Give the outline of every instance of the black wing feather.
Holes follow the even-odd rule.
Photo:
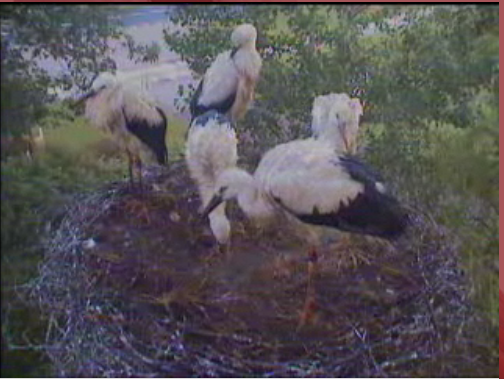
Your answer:
[[[219,102],[212,103],[208,104],[201,104],[199,101],[203,89],[204,83],[204,77],[200,82],[190,102],[191,122],[195,118],[201,115],[210,110],[215,110],[222,114],[227,113],[232,107],[236,99],[236,90],[232,93],[226,98]],[[233,58],[235,53],[236,53],[237,49],[235,49],[231,52],[230,57]]]
[[[367,186],[371,186],[375,187],[376,183],[383,182],[383,178],[381,174],[355,157],[350,155],[339,156],[339,164],[347,171],[351,178],[362,183]]]
[[[167,119],[165,114],[159,107],[155,107],[156,110],[162,118],[162,121],[156,124],[150,124],[147,120],[136,117],[128,118],[123,107],[123,113],[126,123],[126,128],[149,148],[153,151],[159,164],[166,165],[168,158],[168,154],[165,140],[167,127]]]
[[[408,217],[396,198],[388,194],[379,191],[376,184],[383,181],[380,174],[354,157],[346,156],[340,158],[335,164],[340,164],[348,173],[352,179],[364,184],[364,191],[356,196],[353,200],[346,204],[340,204],[336,212],[321,213],[315,208],[311,214],[295,214],[292,210],[286,209],[303,222],[315,225],[333,227],[344,231],[392,239],[402,234],[406,229]],[[278,199],[274,199],[279,203],[285,208]]]

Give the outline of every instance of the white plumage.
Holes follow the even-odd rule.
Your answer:
[[[363,113],[362,106],[358,98],[350,98],[347,94],[341,93],[342,94],[330,93],[331,94],[316,97],[313,103],[312,112],[312,131],[314,136],[319,139],[331,142],[338,151],[355,154],[357,146],[357,139],[359,127],[359,120]]]
[[[287,213],[305,223],[333,227],[347,231],[368,234],[383,237],[393,237],[403,232],[405,219],[397,201],[385,192],[385,188],[379,175],[371,169],[353,158],[345,157],[336,152],[331,143],[311,138],[304,140],[299,140],[279,145],[267,152],[261,160],[253,176],[238,168],[232,168],[219,177],[213,199],[207,211],[220,202],[236,197],[240,206],[246,214],[253,218],[269,217],[279,210]]]
[[[262,62],[261,58],[256,49],[257,32],[254,26],[249,24],[244,24],[237,27],[230,36],[234,49],[219,54],[208,69],[200,83],[191,101],[190,108],[193,119],[209,110],[215,110],[223,114],[228,114],[234,122],[244,116],[253,99],[256,83],[259,78]]]
[[[237,152],[237,140],[235,132],[228,117],[222,115],[215,111],[209,111],[193,120],[190,127],[186,144],[186,160],[191,178],[196,182],[203,208],[207,205],[214,193],[217,179],[222,172],[236,166],[238,157]],[[231,227],[225,213],[225,203],[216,207],[209,215],[210,227],[220,246],[228,246]]]
[[[155,160],[160,164],[167,164],[167,151],[165,139],[167,122],[164,112],[151,101],[146,95],[127,87],[117,80],[115,76],[109,73],[103,73],[94,81],[90,92],[83,96],[80,100],[87,100],[85,114],[95,127],[111,134],[118,145],[125,150],[128,157],[130,178],[133,184],[133,167],[137,167],[140,183],[141,181],[141,168],[143,159]]]

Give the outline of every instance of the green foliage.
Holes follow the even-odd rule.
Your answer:
[[[124,171],[124,166],[92,158],[91,154],[81,155],[75,154],[68,148],[61,146],[49,145],[48,150],[44,155],[32,163],[28,163],[24,158],[12,158],[2,165],[2,207],[1,214],[2,232],[2,252],[8,251],[14,246],[33,243],[38,237],[38,229],[50,215],[52,211],[59,208],[73,193],[92,190],[99,184],[114,178],[118,178]]]
[[[475,88],[490,86],[496,90],[498,75],[498,13],[496,7],[482,6],[389,7],[380,8],[363,6],[296,6],[229,7],[225,6],[195,7],[179,7],[172,21],[185,27],[186,31],[164,32],[167,44],[189,62],[190,67],[198,73],[203,73],[217,53],[230,46],[229,37],[232,28],[242,22],[253,22],[259,30],[258,45],[260,49],[269,46],[274,53],[263,51],[264,68],[258,88],[258,104],[276,114],[305,123],[309,120],[309,110],[314,96],[329,92],[345,92],[360,96],[366,103],[366,119],[375,122],[407,121],[423,119],[453,123],[458,126],[465,126],[468,120],[468,101],[472,98]],[[406,25],[393,27],[387,22],[391,16],[400,16],[402,11]],[[371,28],[375,28],[375,33],[364,33]],[[285,91],[285,83],[289,83],[289,91]],[[317,44],[322,44],[322,49],[317,48]]]
[[[463,264],[471,278],[473,298],[484,316],[489,320],[494,329],[479,335],[486,344],[485,338],[492,335],[498,326],[498,229],[499,225],[498,204],[499,192],[498,179],[499,175],[498,156],[498,109],[487,92],[482,92],[470,101],[471,116],[472,124],[464,129],[454,127],[453,125],[428,122],[413,124],[396,124],[388,128],[381,125],[366,125],[364,136],[368,148],[367,159],[380,167],[396,190],[407,203],[427,214],[431,215],[441,224],[448,228],[459,248]]]

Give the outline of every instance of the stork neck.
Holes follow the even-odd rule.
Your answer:
[[[249,40],[243,43],[240,47],[240,49],[246,49],[248,50],[255,49],[256,41],[254,38],[253,40]]]
[[[249,218],[255,219],[264,218],[268,217],[272,215],[272,209],[261,190],[259,188],[253,177],[251,177],[252,181],[249,185],[243,187],[241,192],[237,199],[240,207]]]
[[[346,151],[347,147],[345,143],[345,137],[342,132],[338,125],[327,127],[320,132],[316,139],[330,144],[332,147],[338,151]]]

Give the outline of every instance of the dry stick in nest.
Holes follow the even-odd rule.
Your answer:
[[[379,374],[382,377],[389,377],[382,369],[378,364],[375,358],[371,348],[367,342],[366,341],[367,331],[365,330],[361,333],[354,325],[353,323],[349,323],[355,335],[359,338],[363,345],[370,359],[373,364],[375,369]]]
[[[443,354],[445,349],[435,317],[431,302],[429,298],[424,300],[427,305],[430,320],[433,326],[438,344],[441,352]],[[426,291],[422,291],[428,296],[432,294],[432,288],[430,284],[425,275],[423,266],[420,259],[418,249],[416,249],[416,259],[417,263],[420,268],[420,272],[423,280],[426,287]]]

